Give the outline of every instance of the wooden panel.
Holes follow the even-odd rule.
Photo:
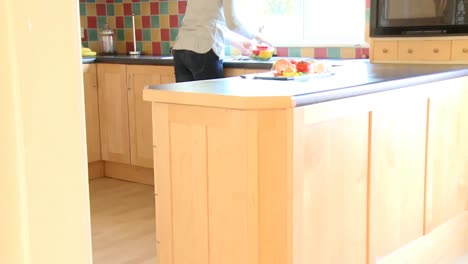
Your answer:
[[[375,263],[381,257],[386,255],[407,243],[423,235],[424,209],[425,143],[426,133],[427,103],[424,97],[411,97],[408,93],[405,97],[401,94],[398,100],[383,102],[381,107],[372,112],[371,152],[370,197],[369,242],[369,263]]]
[[[396,41],[373,41],[373,60],[397,60],[398,56],[398,42]]]
[[[423,48],[423,56],[424,60],[433,61],[446,61],[450,60],[451,54],[451,42],[448,40],[428,40],[422,42]]]
[[[462,262],[453,262],[459,257],[468,253],[468,211],[465,212],[433,230],[429,233],[421,238],[412,242],[380,260],[377,264],[399,264],[403,263],[420,264],[453,264],[457,263],[462,264]]]
[[[443,90],[431,96],[430,103],[428,155],[428,161],[427,176],[428,180],[427,189],[426,219],[427,231],[429,231],[467,209],[468,203],[468,110],[468,89],[465,82],[461,79],[457,79],[446,82]]]
[[[151,168],[153,167],[153,155],[151,109],[151,103],[143,100],[143,90],[146,85],[161,83],[161,76],[157,66],[150,66],[128,65],[127,70],[129,89],[128,98],[130,134],[131,152],[131,164]]]
[[[240,69],[234,68],[225,68],[224,71],[224,77],[233,77],[243,75],[245,73],[244,69],[238,68]]]
[[[88,176],[90,180],[93,179],[105,177],[104,161],[95,161],[97,162],[92,162],[88,163]]]
[[[398,59],[401,60],[423,60],[424,58],[423,50],[421,46],[421,41],[408,41],[400,40],[398,43]]]
[[[104,167],[105,165],[105,176],[117,179],[119,179],[131,182],[140,183],[148,185],[153,185],[154,176],[153,175],[153,169],[135,166],[127,164],[119,163],[112,162],[106,161]]]
[[[452,60],[461,61],[468,61],[468,40],[452,40],[451,54],[451,58]]]
[[[99,102],[98,95],[96,64],[83,64],[84,94],[85,110],[86,128],[87,150],[88,158],[88,162],[93,162],[101,160],[101,150],[99,122]]]
[[[259,238],[258,243],[259,255],[257,263],[266,264],[293,264],[292,248],[293,242],[293,203],[292,205],[293,193],[292,154],[293,148],[292,144],[293,137],[292,133],[293,119],[292,109],[284,110],[258,111],[258,205],[258,229]]]
[[[101,151],[103,160],[130,164],[130,152],[129,129],[128,100],[126,78],[126,69],[125,65],[113,64],[97,64],[98,75],[100,124],[101,134]]]
[[[361,264],[366,262],[367,190],[368,152],[368,139],[369,119],[367,111],[360,111],[352,114],[346,113],[324,121],[314,122],[315,116],[323,114],[320,110],[326,109],[318,106],[295,108],[294,143],[294,181],[294,225],[295,263],[300,264],[312,263],[323,264],[333,264],[348,263]]]

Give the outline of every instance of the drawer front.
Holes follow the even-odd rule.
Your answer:
[[[468,61],[468,40],[454,40],[452,41],[451,56],[452,56],[451,59],[455,61]]]
[[[424,59],[423,50],[421,46],[421,41],[399,41],[398,46],[398,56],[399,60],[410,60],[417,61],[422,60]]]
[[[374,60],[396,60],[398,57],[398,42],[396,41],[374,41],[373,44],[374,48],[373,49]]]
[[[450,60],[451,56],[451,41],[449,40],[442,40],[440,41],[436,40],[432,40],[430,41],[423,41],[423,56],[424,60],[431,61],[446,61]]]

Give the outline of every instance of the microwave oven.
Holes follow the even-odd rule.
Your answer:
[[[371,0],[370,17],[370,37],[411,36],[434,36],[457,35],[468,35],[468,0]]]

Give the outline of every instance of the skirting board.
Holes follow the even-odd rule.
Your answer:
[[[93,179],[105,177],[104,164],[104,162],[102,161],[95,161],[97,162],[92,162],[88,163],[88,177],[90,180]]]
[[[404,264],[408,263],[415,264],[448,264],[452,263],[459,257],[468,253],[468,211],[465,211],[458,216],[438,227],[429,233],[397,250],[391,254],[378,260],[376,264]]]
[[[111,162],[106,161],[104,165],[105,169],[105,176],[107,177],[119,179],[127,181],[145,184],[150,185],[154,185],[154,172],[152,168],[147,168],[119,163]]]

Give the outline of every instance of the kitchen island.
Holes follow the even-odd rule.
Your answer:
[[[447,263],[468,251],[468,78],[468,69],[463,65],[384,65],[345,61],[334,64],[332,77],[312,78],[301,81],[270,81],[236,77],[196,82],[148,86],[143,93],[144,99],[152,102],[155,185],[157,254],[159,264],[247,263],[252,264],[317,264],[412,263]]]

